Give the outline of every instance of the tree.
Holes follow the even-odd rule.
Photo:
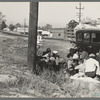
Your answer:
[[[19,23],[18,23],[14,26],[16,26],[16,28],[23,26]]]
[[[2,14],[2,12],[0,12],[0,28],[2,31],[5,27],[6,29],[6,23],[5,25],[6,18],[5,20],[5,15]]]
[[[76,27],[79,23],[74,20],[71,20],[68,24],[68,28],[72,28],[72,29]]]
[[[37,26],[38,22],[38,2],[30,2],[30,13],[29,24],[29,28],[28,43],[28,55],[27,59],[28,63],[28,67],[32,70],[31,71],[35,73],[36,71],[36,61],[37,47],[37,30],[38,24]]]
[[[45,29],[46,30],[48,31],[49,30],[52,28],[52,25],[48,24],[46,24]]]
[[[2,30],[7,27],[6,23],[3,21],[2,20],[1,29]]]
[[[9,28],[12,32],[13,31],[15,27],[12,23],[11,25],[10,23]]]
[[[45,24],[47,25],[40,27],[39,25],[38,29],[47,31],[51,29],[52,29],[52,25],[48,24]]]
[[[5,17],[6,16],[1,13],[3,12],[0,12],[0,20],[2,21],[6,21]]]

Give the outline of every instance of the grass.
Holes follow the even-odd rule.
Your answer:
[[[58,94],[63,95],[66,97],[99,97],[100,89],[100,84],[91,83],[79,81],[72,80],[70,79],[68,74],[64,74],[64,70],[66,69],[61,69],[60,71],[55,73],[55,72],[49,70],[45,70],[38,76],[37,76],[30,72],[30,71],[27,67],[27,40],[26,40],[22,38],[11,39],[5,38],[1,38],[0,41],[0,74],[5,74],[12,75],[17,77],[17,81],[13,82],[15,83],[9,82],[9,83],[5,85],[3,84],[0,85],[0,94],[1,98],[3,94],[5,96],[11,95],[11,96],[13,95],[17,97],[17,94],[28,95],[28,96],[39,97],[52,97],[52,94],[55,93],[60,93]],[[58,50],[59,54],[66,59],[66,56],[70,46],[71,48],[71,44],[68,43],[68,44],[64,41],[55,40],[49,41],[51,40],[44,40],[43,43],[42,47],[39,49],[38,54],[41,55],[44,50],[49,47],[50,48],[53,50]],[[2,86],[4,85],[4,87]],[[31,92],[33,93],[30,93]],[[13,94],[14,93],[16,94]]]

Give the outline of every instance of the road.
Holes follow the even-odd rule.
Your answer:
[[[70,43],[71,42],[61,40],[47,39],[43,39],[42,48],[41,46],[40,51],[45,51],[47,47],[48,48],[51,48],[51,50],[55,50],[59,52],[57,53],[59,53],[61,57],[66,58],[67,55],[70,48],[74,46]]]
[[[42,45],[39,51],[41,52],[42,50],[42,52],[46,50],[48,48],[52,48],[50,49],[58,51],[58,53],[59,53],[61,57],[66,58],[67,55],[70,48],[74,46],[70,43],[71,42],[61,40],[49,39],[43,39],[42,44]],[[23,38],[27,40],[29,38],[25,36],[25,37],[12,34],[7,33],[7,34],[0,32],[0,37],[13,38],[14,39],[19,38],[17,37]]]
[[[9,32],[0,32],[0,37],[4,37],[13,38],[19,37],[23,37],[27,38],[29,36],[19,35],[21,34],[16,34]]]

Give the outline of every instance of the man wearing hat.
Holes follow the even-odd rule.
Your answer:
[[[95,61],[95,55],[94,54],[90,54],[89,57],[90,58],[86,60],[85,65],[85,75],[92,78],[97,77],[95,76],[100,75],[100,70],[99,63],[96,59]]]

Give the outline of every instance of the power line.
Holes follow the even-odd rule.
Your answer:
[[[80,10],[78,11],[80,12],[76,14],[78,14],[79,22],[80,24],[81,20],[81,16],[82,16],[81,10],[85,9],[83,8],[85,7],[81,7],[81,1],[79,4],[79,8],[77,7],[75,8]]]

